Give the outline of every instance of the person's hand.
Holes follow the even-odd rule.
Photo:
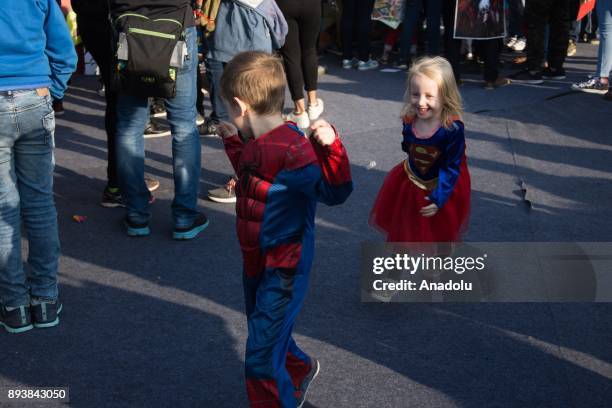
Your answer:
[[[228,122],[224,121],[223,121],[218,124],[217,129],[219,134],[223,139],[234,136],[238,135],[238,131],[236,127],[232,124]]]
[[[432,203],[428,205],[421,208],[420,213],[422,216],[427,217],[431,217],[435,215],[439,210],[439,207],[434,203]],[[431,199],[427,198],[425,198],[429,201]]]
[[[331,145],[335,141],[336,137],[335,131],[331,125],[325,120],[319,119],[310,126],[312,132],[312,136],[320,145],[325,146]]]

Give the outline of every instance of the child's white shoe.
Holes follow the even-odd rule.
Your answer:
[[[317,99],[316,105],[308,105],[307,111],[309,120],[314,121],[320,117],[324,110],[324,104],[322,100],[318,98]]]
[[[309,117],[307,112],[303,112],[298,114],[294,112],[292,112],[287,115],[286,120],[289,121],[296,123],[297,126],[301,129],[305,129],[309,127],[310,126],[310,122]]]

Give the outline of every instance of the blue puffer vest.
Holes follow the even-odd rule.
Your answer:
[[[240,52],[249,51],[262,51],[270,53],[283,46],[288,29],[287,24],[282,14],[273,0],[264,0],[256,9],[238,0],[221,0],[216,20],[216,28],[207,40],[209,50],[206,57],[218,61],[227,62]]]

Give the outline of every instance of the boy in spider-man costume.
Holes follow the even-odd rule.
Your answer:
[[[308,387],[319,371],[319,362],[299,349],[291,335],[294,323],[304,300],[314,253],[314,220],[317,200],[329,205],[342,204],[352,191],[349,161],[345,150],[335,130],[327,122],[319,121],[312,125],[312,137],[308,138],[291,122],[284,122],[281,114],[285,95],[285,76],[281,60],[262,52],[247,52],[237,55],[225,68],[221,83],[221,92],[233,124],[221,123],[220,130],[228,156],[238,176],[236,191],[237,233],[243,255],[244,269],[244,287],[248,328],[245,362],[247,392],[251,407],[302,407]]]

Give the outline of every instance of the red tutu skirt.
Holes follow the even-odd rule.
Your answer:
[[[371,212],[369,221],[371,225],[385,234],[387,242],[458,242],[462,233],[466,231],[469,220],[471,184],[465,157],[462,161],[458,180],[451,195],[443,207],[433,217],[424,217],[419,212],[423,207],[432,203],[425,198],[432,193],[420,187],[410,180],[406,172],[403,162],[393,168],[387,176],[379,192]]]

